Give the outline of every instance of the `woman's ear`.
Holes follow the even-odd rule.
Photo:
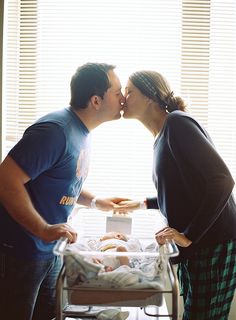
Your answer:
[[[152,104],[153,102],[153,100],[151,98],[147,97],[145,97],[148,105]]]

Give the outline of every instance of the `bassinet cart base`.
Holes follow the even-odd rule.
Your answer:
[[[57,301],[56,304],[56,320],[65,320],[66,318],[93,319],[97,318],[90,312],[88,312],[93,306],[122,307],[122,310],[129,310],[130,314],[127,320],[135,320],[158,319],[162,318],[176,320],[178,319],[178,301],[179,293],[177,277],[170,262],[168,262],[167,269],[167,278],[166,289],[160,291],[152,289],[142,290],[115,290],[99,288],[100,289],[90,288],[82,288],[78,287],[72,290],[65,285],[66,282],[65,267],[63,267],[57,281],[56,296]],[[165,309],[165,300],[161,306],[147,306],[145,300],[155,298],[158,302],[163,295],[171,295],[171,312],[163,313]],[[68,303],[68,295],[69,299],[70,303]]]

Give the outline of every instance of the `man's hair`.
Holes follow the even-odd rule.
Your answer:
[[[75,73],[72,77],[70,85],[71,91],[71,95],[70,106],[75,109],[82,109],[87,107],[89,101],[92,96],[97,95],[103,98],[105,93],[111,86],[108,76],[108,72],[116,67],[113,65],[102,63],[86,63],[78,68]]]

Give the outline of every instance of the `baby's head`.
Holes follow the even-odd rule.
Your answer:
[[[127,242],[128,240],[128,239],[123,233],[119,232],[109,232],[107,233],[100,238],[100,241],[102,241],[110,239],[117,239],[122,240]]]

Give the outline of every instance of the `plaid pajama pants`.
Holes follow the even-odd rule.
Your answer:
[[[184,309],[183,320],[227,320],[230,310],[231,303],[234,296],[236,285],[236,240],[232,240],[225,243],[219,244],[213,247],[209,247],[198,250],[192,258],[179,263],[177,271],[184,302]]]

